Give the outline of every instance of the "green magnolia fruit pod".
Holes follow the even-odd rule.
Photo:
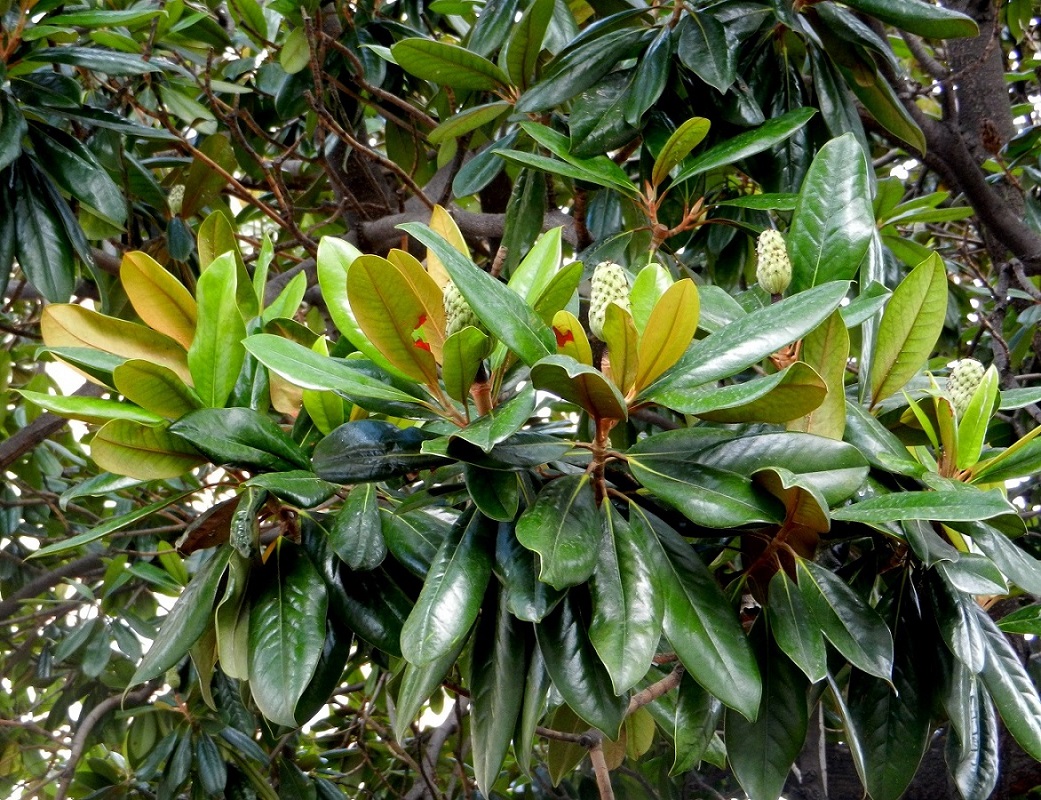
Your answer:
[[[475,327],[483,333],[487,333],[487,329],[483,325],[465,299],[454,282],[450,281],[444,286],[443,299],[446,318],[445,334],[446,338],[468,326]]]
[[[964,415],[975,392],[982,380],[985,373],[985,368],[980,362],[974,359],[969,358],[957,361],[954,365],[947,380],[947,393],[958,416]]]
[[[591,282],[589,314],[589,325],[591,333],[600,340],[604,340],[604,326],[607,308],[611,303],[615,303],[626,311],[630,311],[629,288],[628,279],[622,267],[613,262],[603,261],[595,267]]]
[[[790,285],[792,278],[792,265],[786,249],[785,241],[781,233],[775,230],[767,229],[760,234],[757,243],[757,253],[758,259],[756,272],[757,280],[764,290],[772,295],[782,294]]]

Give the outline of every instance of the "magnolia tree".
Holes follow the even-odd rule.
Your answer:
[[[77,9],[7,4],[0,29],[0,284],[4,285],[0,546],[2,661],[0,784],[15,797],[731,797],[1015,797],[1041,784],[1041,711],[1030,635],[1041,633],[1041,569],[1034,539],[1041,456],[1037,342],[1041,237],[1034,228],[1038,145],[1031,131],[1033,4],[907,0],[746,0],[677,4],[495,0],[333,5],[238,0],[215,9],[178,3]],[[82,389],[60,391],[58,374],[82,375]]]

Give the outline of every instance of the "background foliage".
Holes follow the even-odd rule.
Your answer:
[[[1041,573],[1036,558],[1041,237],[1038,221],[1037,3],[981,0],[724,0],[659,6],[621,0],[510,0],[307,4],[259,0],[82,5],[0,0],[0,428],[1,789],[10,796],[449,797],[849,797],[1024,796],[1040,783],[1041,705],[1033,681]],[[794,280],[781,300],[755,284],[755,237],[767,227],[786,233]],[[592,268],[606,259],[625,267],[631,288],[587,336]],[[970,356],[991,367],[966,404],[943,391],[950,362]],[[456,331],[441,302],[449,278],[475,316]],[[59,361],[92,378],[70,397],[55,384]]]

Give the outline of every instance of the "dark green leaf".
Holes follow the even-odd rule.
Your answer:
[[[959,12],[919,0],[849,0],[846,4],[852,8],[875,17],[886,23],[924,37],[938,39],[976,36],[979,32],[978,27],[971,17]]]
[[[735,79],[739,44],[731,32],[713,14],[691,11],[684,15],[678,27],[679,38],[677,50],[681,63],[721,93],[725,93]]]
[[[670,75],[670,68],[673,52],[673,42],[672,31],[669,26],[663,26],[661,30],[640,59],[626,96],[623,112],[625,122],[632,126],[638,124],[643,114],[655,104],[663,91]]]
[[[999,752],[1000,732],[993,702],[975,675],[971,675],[964,669],[959,669],[953,681],[962,684],[948,701],[948,706],[958,706],[958,712],[951,714],[952,725],[948,732],[946,755],[948,767],[963,800],[987,800],[995,789],[999,775]]]
[[[339,557],[354,570],[370,570],[380,565],[386,556],[387,548],[383,535],[381,518],[375,486],[370,482],[353,487],[339,512],[335,516],[330,531],[330,545]]]
[[[249,668],[251,693],[258,707],[267,719],[277,724],[294,727],[304,720],[296,720],[295,710],[315,671],[324,648],[326,636],[325,623],[328,601],[325,583],[311,562],[299,548],[283,539],[268,563],[268,572],[260,594],[254,601],[251,609],[249,633]]]
[[[638,514],[629,523],[607,502],[600,508],[605,519],[604,534],[590,588],[593,604],[592,621],[589,628],[589,638],[610,676],[616,693],[622,693],[633,687],[647,674],[661,638],[665,602],[655,580],[653,550],[656,545],[653,531]]]
[[[421,511],[405,513],[392,513],[386,509],[381,510],[383,536],[389,550],[400,563],[419,577],[425,577],[441,544],[451,527],[446,521]]]
[[[736,710],[750,720],[755,718],[760,706],[762,686],[756,659],[734,611],[711,574],[691,546],[670,528],[659,522],[654,524],[633,506],[633,515],[644,516],[644,523],[656,531],[662,547],[650,551],[655,562],[655,572],[665,599],[664,632],[680,660],[691,676],[727,706]]]
[[[990,524],[977,522],[967,522],[954,525],[956,529],[971,536],[973,541],[994,564],[1013,582],[1022,589],[1033,594],[1041,593],[1041,562],[1022,548],[1018,546],[1003,533]]]
[[[546,66],[543,78],[524,93],[516,104],[516,111],[521,112],[539,111],[559,105],[594,85],[620,61],[635,55],[643,37],[643,32],[635,28],[626,28],[607,33],[563,53]]]
[[[400,643],[402,627],[413,607],[412,601],[391,575],[383,567],[367,572],[351,572],[346,569],[340,570],[338,590],[330,596],[331,608],[342,616],[344,621],[361,639],[391,655],[401,656]]]
[[[536,402],[534,389],[527,388],[503,404],[496,407],[452,436],[478,446],[485,453],[491,452],[495,445],[506,440],[526,424],[534,411]]]
[[[851,663],[867,673],[886,681],[890,681],[893,665],[893,639],[890,630],[876,611],[857,595],[838,576],[810,561],[798,559],[798,586],[816,623],[828,639]]]
[[[43,48],[31,52],[30,58],[34,61],[51,64],[64,64],[99,72],[112,76],[127,76],[142,75],[163,70],[160,58],[147,61],[138,55],[91,47],[67,46]]]
[[[26,134],[28,129],[23,114],[7,93],[3,91],[0,95],[0,172],[5,169],[14,162],[22,152],[22,139]]]
[[[471,731],[475,778],[485,796],[489,796],[505,759],[523,704],[528,666],[528,657],[524,626],[515,619],[508,610],[505,591],[490,592],[474,637],[471,676]]]
[[[570,708],[588,724],[599,729],[612,739],[618,737],[628,702],[627,697],[614,694],[607,671],[597,657],[586,632],[586,624],[577,612],[569,595],[535,628],[540,651],[553,684]]]
[[[517,523],[516,535],[521,544],[539,555],[539,580],[560,589],[587,581],[595,569],[603,534],[602,526],[589,474],[564,476],[551,482],[542,489],[535,502],[521,516]]]
[[[470,629],[479,612],[483,596],[491,575],[494,523],[471,508],[460,517],[442,544],[428,574],[421,593],[401,632],[401,650],[407,661],[418,666],[428,665],[458,647]]]
[[[16,255],[19,265],[29,280],[47,300],[56,303],[68,301],[74,291],[76,274],[72,246],[57,211],[46,199],[47,193],[41,184],[45,179],[32,168],[16,168],[14,193],[15,201],[14,211],[16,240]]]
[[[523,546],[516,538],[514,524],[500,524],[497,538],[495,572],[505,591],[510,612],[521,621],[540,622],[563,596],[566,590],[557,590],[538,579],[534,553]]]
[[[151,646],[129,682],[133,685],[151,680],[163,674],[180,660],[203,634],[212,623],[214,602],[219,584],[229,560],[232,550],[225,547],[218,550],[193,578],[169,612]]]
[[[399,742],[403,742],[411,724],[418,716],[424,704],[438,688],[455,664],[466,641],[465,634],[456,645],[430,663],[420,666],[410,663],[406,663],[396,701],[396,718],[394,726],[395,737]]]
[[[464,465],[464,478],[471,498],[481,513],[493,520],[502,522],[514,520],[519,509],[520,495],[517,474],[511,471],[488,470],[468,463]]]
[[[822,631],[813,622],[807,605],[797,586],[782,568],[771,579],[769,587],[769,599],[767,607],[771,632],[778,645],[813,684],[822,680],[827,676],[826,650]]]
[[[513,27],[505,44],[500,53],[499,62],[508,74],[512,84],[520,88],[525,88],[534,76],[534,72],[554,9],[554,0],[535,0],[524,13],[521,18]]]
[[[255,476],[249,480],[249,484],[266,490],[279,499],[302,509],[314,508],[329,499],[337,491],[335,486],[319,478],[310,470],[293,470],[289,471],[268,473]]]
[[[227,777],[227,769],[224,761],[214,741],[208,734],[203,733],[196,739],[195,756],[195,766],[202,789],[209,795],[217,796],[223,793],[226,785]]]
[[[417,428],[399,428],[391,423],[374,420],[360,420],[346,423],[335,429],[316,445],[312,459],[313,469],[318,476],[335,483],[348,484],[370,481],[380,481],[444,464],[441,458],[421,453],[422,443],[430,438],[429,434]]]
[[[983,669],[985,661],[985,642],[975,612],[976,600],[958,591],[941,575],[935,574],[929,577],[928,590],[934,616],[942,638],[955,657],[974,675]]]
[[[551,355],[543,358],[533,365],[531,372],[532,381],[536,388],[549,392],[580,407],[596,418],[603,418],[625,420],[628,414],[626,402],[616,385],[607,379],[602,372],[567,355]]]
[[[125,222],[127,214],[127,202],[126,198],[90,149],[73,137],[55,128],[33,127],[32,132],[33,145],[41,162],[58,185],[65,191],[99,213],[108,221],[118,226]]]
[[[233,408],[223,409],[209,408],[190,412],[171,425],[169,431],[192,445],[215,463],[272,471],[305,470],[310,466],[306,457],[295,442],[274,422],[265,416],[246,408]]]
[[[808,728],[807,681],[782,652],[771,645],[765,632],[759,632],[759,646],[763,693],[759,714],[752,723],[732,710],[728,710],[725,719],[725,740],[728,759],[736,777],[748,796],[757,800],[780,797],[788,774],[803,745]]]

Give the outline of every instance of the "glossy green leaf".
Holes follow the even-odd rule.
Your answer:
[[[438,688],[454,666],[466,641],[465,635],[457,645],[430,663],[420,666],[406,662],[396,700],[396,717],[394,727],[395,738],[400,742],[404,742],[410,725],[419,715],[424,704]]]
[[[918,0],[851,0],[846,4],[856,10],[872,16],[895,27],[932,39],[939,39],[976,36],[979,32],[978,27],[971,17],[953,10]]]
[[[91,457],[102,469],[143,480],[174,478],[187,473],[204,462],[198,451],[165,428],[119,419],[106,423],[90,441]]]
[[[263,364],[292,383],[306,389],[337,391],[352,399],[365,400],[381,400],[403,403],[418,403],[418,399],[352,366],[350,361],[325,357],[303,346],[282,337],[271,334],[256,334],[245,340],[245,348]]]
[[[326,636],[327,591],[321,576],[303,552],[296,546],[282,540],[268,564],[267,578],[252,606],[249,626],[249,683],[252,696],[264,717],[276,724],[295,727],[303,721],[296,719],[295,708],[314,674],[324,647]]]
[[[31,130],[33,145],[39,160],[61,189],[89,207],[108,222],[118,227],[125,223],[127,215],[127,202],[120,189],[109,175],[91,149],[74,137],[58,129],[39,126]],[[4,134],[0,131],[0,142],[4,142]],[[5,160],[0,154],[0,165]],[[14,119],[21,118],[19,113]]]
[[[382,567],[369,572],[352,572],[341,568],[337,582],[337,589],[330,594],[330,609],[342,617],[343,621],[359,638],[390,655],[400,656],[400,636],[403,625],[413,607],[412,601],[393,576]]]
[[[987,370],[961,418],[957,420],[957,457],[956,466],[960,469],[967,469],[977,463],[983,447],[990,421],[998,400],[998,384],[999,380],[996,368],[992,364]]]
[[[678,510],[694,522],[705,527],[728,528],[757,523],[779,523],[783,518],[783,507],[772,498],[756,491],[749,477],[708,465],[643,455],[629,451],[629,464],[635,478],[656,496]]]
[[[214,621],[218,658],[222,672],[230,678],[249,680],[248,662],[249,600],[247,593],[248,581],[250,573],[250,561],[238,554],[234,554],[229,564],[228,576],[223,595],[217,606]]]
[[[431,144],[438,145],[464,135],[498,119],[510,108],[510,104],[504,101],[496,101],[466,109],[446,119],[428,134],[427,139]]]
[[[938,573],[930,577],[928,584],[929,598],[931,602],[931,612],[935,617],[942,639],[957,659],[974,675],[982,671],[986,659],[985,641],[975,613],[976,600],[953,587],[948,580]]]
[[[526,388],[503,404],[491,409],[488,413],[452,435],[477,447],[486,453],[491,452],[494,446],[504,441],[521,429],[528,421],[535,409],[536,399],[534,390]]]
[[[120,419],[142,423],[148,425],[156,425],[164,423],[163,417],[138,406],[113,400],[89,397],[53,395],[21,389],[16,391],[24,398],[40,408],[60,416],[100,425],[110,420]]]
[[[418,38],[409,38],[398,41],[390,48],[397,63],[408,72],[422,79],[457,89],[470,89],[491,91],[509,84],[509,78],[497,65],[481,56],[460,46],[440,41]]]
[[[924,470],[923,466],[911,456],[898,438],[865,409],[857,403],[847,403],[846,408],[846,429],[844,433],[845,440],[856,447],[864,456],[872,466],[884,470],[912,476],[920,475]]]
[[[976,614],[983,632],[987,652],[982,679],[1006,727],[1018,744],[1033,758],[1041,760],[1041,702],[1037,689],[1024,667],[1019,654],[982,608],[976,608]]]
[[[922,367],[932,352],[943,326],[946,314],[948,296],[946,271],[941,258],[934,254],[911,272],[895,289],[883,315],[871,366],[871,401],[873,406],[901,389]]]
[[[869,185],[868,166],[861,143],[851,132],[826,143],[815,157],[803,183],[787,240],[793,268],[790,292],[795,293],[829,281],[848,281],[854,278],[867,251],[874,229],[874,218]]]
[[[1011,581],[1024,590],[1031,593],[1041,593],[1041,561],[1016,544],[1003,533],[990,524],[972,521],[951,525],[958,530],[971,536],[973,541],[979,548]]]
[[[481,513],[493,520],[500,522],[512,521],[517,515],[520,505],[520,489],[516,472],[487,469],[466,462],[463,473],[469,495]]]
[[[787,657],[769,642],[765,633],[760,633],[760,670],[762,678],[762,700],[758,715],[750,722],[732,710],[727,710],[724,727],[728,760],[741,786],[752,800],[766,800],[780,797],[792,765],[802,749],[808,728],[807,695],[807,681]]]
[[[999,490],[984,491],[948,490],[944,491],[909,491],[881,495],[838,509],[832,513],[833,518],[870,523],[883,523],[901,520],[977,521],[1016,512]]]
[[[0,98],[0,171],[6,169],[22,153],[22,139],[29,132],[24,116],[9,95],[5,92]]]
[[[475,778],[481,791],[489,796],[505,760],[523,706],[528,668],[528,658],[525,627],[509,613],[505,592],[489,592],[485,610],[474,635],[471,665],[471,734]]]
[[[627,696],[616,696],[606,669],[597,657],[586,632],[587,623],[580,617],[571,598],[566,596],[552,612],[535,627],[539,650],[554,686],[566,703],[582,720],[606,734],[611,739],[617,738],[628,703]]]
[[[655,562],[655,570],[665,602],[664,632],[684,667],[694,679],[713,695],[748,719],[755,719],[760,707],[762,684],[755,657],[734,610],[709,571],[689,543],[662,523],[653,524],[633,506],[634,516],[644,516],[643,523],[655,530],[661,546],[650,553]]]
[[[99,48],[66,45],[59,47],[52,47],[37,49],[30,54],[33,61],[49,64],[64,64],[99,72],[112,76],[133,76],[162,71],[159,60],[146,61],[139,55],[112,51]]]
[[[272,419],[246,408],[211,409],[197,410],[181,418],[170,427],[171,432],[191,444],[217,464],[227,464],[268,471],[278,471],[310,468],[308,460],[298,445]]]
[[[419,577],[425,577],[441,544],[451,527],[449,522],[422,511],[392,513],[385,508],[381,512],[383,536],[388,549],[401,564]]]
[[[446,391],[450,397],[460,402],[466,402],[470,389],[473,384],[484,355],[487,351],[489,339],[486,334],[470,325],[446,338],[443,351],[442,380]]]
[[[607,156],[600,154],[589,157],[581,157],[573,152],[573,141],[566,136],[547,126],[532,122],[522,122],[521,127],[529,136],[565,163],[584,172],[593,177],[594,182],[607,186],[612,186],[626,193],[635,193],[636,188],[624,170]]]
[[[696,341],[669,372],[641,393],[641,399],[656,401],[662,392],[684,393],[703,385],[738,373],[812,331],[838,308],[848,289],[846,282],[836,282],[819,286],[748,314],[727,325],[704,339]]]
[[[656,262],[652,262],[639,271],[633,283],[629,293],[631,310],[637,330],[642,334],[645,330],[652,311],[661,297],[673,284],[673,278],[663,266]]]
[[[213,608],[218,587],[232,552],[230,548],[225,547],[218,550],[195,575],[165,618],[162,625],[151,646],[131,678],[130,685],[134,685],[157,678],[179,662],[212,622]]]
[[[822,630],[813,623],[807,604],[797,586],[788,576],[782,568],[770,580],[767,610],[772,635],[780,648],[805,675],[812,684],[822,680],[827,676],[826,650]]]
[[[539,580],[559,589],[585,582],[594,572],[604,533],[589,475],[584,474],[561,477],[549,483],[542,489],[534,503],[526,509],[517,522],[516,536],[522,545],[539,555]]]
[[[608,502],[600,508],[605,520],[603,538],[590,584],[593,606],[592,620],[589,629],[589,638],[610,676],[616,693],[621,694],[634,686],[647,674],[661,638],[664,610],[664,601],[654,578],[653,548],[657,546],[653,532],[638,515],[628,522]]]
[[[483,596],[491,575],[494,523],[472,509],[458,520],[442,544],[428,574],[419,597],[401,632],[401,650],[406,660],[417,666],[429,664],[458,646],[470,629],[479,612]]]
[[[30,282],[50,303],[62,303],[69,300],[75,288],[76,272],[71,242],[64,229],[57,209],[49,202],[42,183],[45,179],[34,170],[16,168],[14,176],[14,216],[16,236],[16,256],[20,267]]]
[[[488,274],[480,270],[442,237],[426,226],[416,223],[405,223],[399,227],[429,247],[440,259],[465,300],[496,338],[503,342],[526,363],[532,364],[555,351],[555,340],[551,330],[523,300]]]
[[[682,64],[723,95],[732,84],[736,77],[738,43],[732,32],[713,14],[690,11],[681,18],[678,28],[679,39],[677,53]]]
[[[799,361],[791,366],[775,374],[721,387],[705,387],[686,392],[670,391],[656,393],[657,402],[679,412],[691,414],[715,422],[730,423],[749,422],[782,423],[801,417],[819,408],[827,394],[827,386],[813,368]]]
[[[316,444],[312,458],[312,466],[317,476],[334,483],[346,484],[384,480],[409,473],[438,466],[443,463],[442,458],[421,453],[421,444],[431,436],[418,428],[400,428],[388,422],[373,420],[361,420],[345,423]]]
[[[352,488],[340,511],[336,515],[330,529],[330,545],[339,557],[354,570],[370,570],[381,564],[387,554],[387,547],[383,536],[381,518],[375,486],[370,482]]]
[[[531,379],[537,389],[551,393],[578,406],[597,418],[625,420],[628,415],[626,403],[619,389],[598,370],[586,365],[567,355],[551,355],[541,359],[532,366]]]
[[[333,497],[337,487],[332,484],[320,479],[311,470],[289,470],[287,471],[266,473],[252,477],[249,484],[266,490],[283,502],[302,509],[314,508]]]
[[[234,387],[245,359],[243,341],[246,337],[246,329],[236,301],[237,267],[233,254],[225,254],[214,260],[199,278],[197,290],[198,308],[198,323],[192,344],[188,351],[188,362],[196,390],[205,405],[211,408],[223,408]]]
[[[531,622],[540,622],[563,596],[566,590],[558,590],[538,579],[535,553],[523,546],[517,539],[513,522],[500,525],[496,545],[495,573],[503,585],[509,610],[518,619]]]
[[[669,77],[673,54],[673,37],[671,28],[664,26],[649,46],[638,63],[630,84],[625,91],[623,112],[625,123],[631,126],[637,125],[642,117],[658,100],[665,88]]]
[[[804,559],[798,559],[798,587],[815,622],[832,644],[854,665],[866,673],[890,682],[893,667],[894,649],[892,634],[878,613],[861,598],[840,578],[828,570]]]
[[[1030,476],[1041,469],[1041,439],[1036,438],[1041,434],[1041,426],[1032,430],[1012,445],[994,456],[979,462],[970,469],[972,483],[1002,483],[1006,480]]]
[[[950,682],[953,686],[944,698],[952,721],[945,750],[948,767],[963,800],[987,800],[995,789],[999,776],[1000,756],[999,751],[1000,731],[993,702],[976,675],[971,675],[964,669],[958,669]]]
[[[848,706],[851,719],[858,733],[863,755],[867,790],[871,798],[879,800],[898,800],[913,779],[930,741],[932,729],[930,715],[935,677],[927,672],[921,658],[917,664],[910,651],[918,651],[906,633],[897,652],[891,681],[878,679],[855,669],[851,674],[848,691]]]
[[[676,186],[696,176],[715,169],[732,164],[764,151],[784,141],[806,125],[815,113],[815,109],[799,108],[768,121],[757,129],[736,135],[711,148],[695,158],[675,178],[672,185]]]

